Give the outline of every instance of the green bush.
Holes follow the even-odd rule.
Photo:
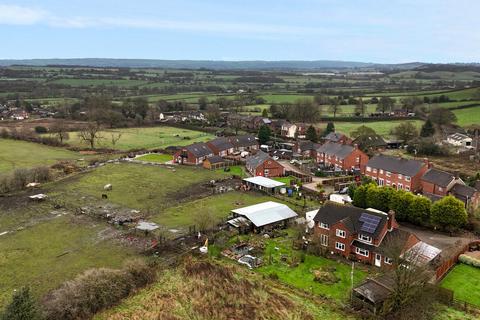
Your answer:
[[[36,126],[35,128],[35,132],[38,134],[43,134],[48,132],[47,128],[43,126]]]

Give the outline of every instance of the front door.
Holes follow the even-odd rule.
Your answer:
[[[375,266],[380,267],[381,267],[381,255],[379,254],[375,254]]]

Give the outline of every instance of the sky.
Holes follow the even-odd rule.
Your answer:
[[[116,0],[44,0],[40,1],[0,0],[0,59],[61,58],[114,58],[188,60],[336,60],[387,63],[400,63],[417,61],[438,63],[451,62],[480,62],[480,1],[476,0],[197,0]]]

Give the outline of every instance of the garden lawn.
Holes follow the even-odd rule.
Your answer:
[[[40,144],[16,140],[4,139],[0,139],[0,174],[10,171],[17,168],[27,168],[39,166],[51,165],[61,160],[70,160],[82,158],[84,157],[78,153],[59,148],[47,146]]]
[[[95,267],[120,267],[124,260],[135,255],[130,249],[116,245],[111,241],[102,240],[100,234],[106,227],[96,223],[73,223],[70,217],[64,216],[2,236],[0,243],[0,309],[9,301],[14,290],[19,289],[23,286],[29,286],[37,297],[55,288],[65,281],[73,278],[84,270]]]
[[[164,163],[173,160],[173,159],[172,155],[166,154],[162,154],[155,153],[151,154],[148,154],[141,156],[135,159],[137,160],[151,162]]]
[[[158,127],[118,129],[104,131],[100,133],[104,138],[98,143],[97,148],[108,148],[120,150],[165,148],[169,146],[183,146],[198,142],[204,142],[213,139],[213,135],[204,132],[165,126]],[[71,132],[68,143],[72,145],[85,148],[90,147],[81,140],[76,132]],[[114,146],[111,141],[111,137],[112,133],[116,134],[121,133],[121,138]]]
[[[121,164],[111,164],[100,167],[90,172],[79,175],[71,180],[62,181],[63,188],[79,195],[90,195],[100,199],[106,184],[112,184],[113,190],[108,192],[108,201],[133,209],[142,209],[155,212],[175,204],[195,194],[198,188],[197,184],[204,184],[210,181],[226,177],[226,173],[203,169],[198,167],[178,166],[171,170],[165,167],[123,163]]]
[[[454,291],[454,298],[476,305],[480,307],[480,269],[472,266],[461,263],[457,265],[450,271],[440,285],[443,287]]]
[[[285,255],[290,258],[293,256],[299,256],[300,252],[296,251],[291,248],[292,243],[290,238],[281,240],[275,239],[267,241],[267,246],[265,250],[264,261],[265,265],[259,268],[258,271],[266,275],[277,274],[280,281],[301,289],[339,300],[347,300],[351,287],[351,266],[318,256],[309,255],[305,255],[305,260],[295,267],[291,267],[286,263],[280,260],[281,256]],[[314,276],[313,271],[326,266],[332,266],[336,268],[335,274],[339,280],[336,284],[325,284],[314,281]],[[358,284],[366,277],[366,273],[361,270],[355,269],[354,274],[354,285]],[[270,254],[273,260],[272,264],[268,264]]]
[[[229,174],[233,176],[246,177],[246,174],[242,166],[230,166],[230,171],[226,172],[224,170],[224,168],[220,168],[215,170],[219,172],[224,172],[226,173],[224,174]]]

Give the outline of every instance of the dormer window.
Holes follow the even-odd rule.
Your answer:
[[[345,231],[340,229],[336,229],[336,235],[337,237],[346,238],[346,233]]]
[[[325,223],[321,222],[320,224],[320,228],[322,228],[328,230],[329,230],[329,225]]]
[[[389,177],[391,176],[391,172],[390,171],[386,171],[386,176]]]
[[[359,233],[358,238],[359,240],[363,242],[372,243],[372,237],[366,235],[360,234]]]

